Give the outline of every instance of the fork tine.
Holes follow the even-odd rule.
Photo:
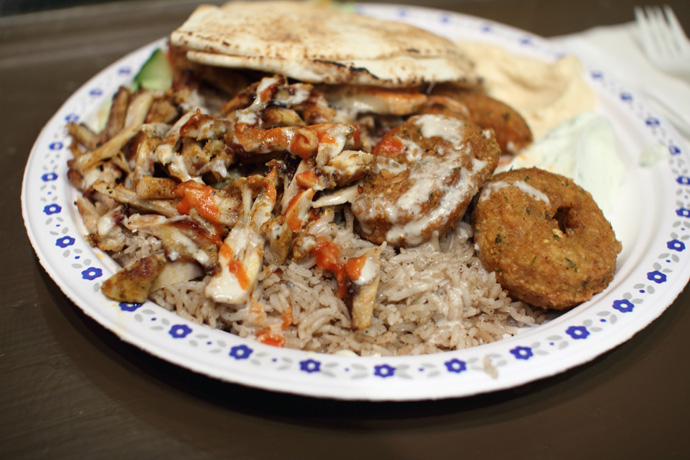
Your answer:
[[[684,52],[690,52],[690,42],[685,34],[685,33],[672,8],[665,4],[663,8],[668,23],[670,27],[673,38],[677,48]]]
[[[653,40],[652,33],[650,27],[649,22],[645,13],[641,8],[636,6],[634,9],[634,13],[638,27],[642,36],[642,45],[646,54],[650,55],[654,53],[654,50],[651,48]]]
[[[675,47],[673,38],[668,28],[664,14],[660,8],[656,6],[645,8],[645,12],[650,24],[650,29],[654,41],[656,45],[655,53],[664,58],[668,58],[672,54],[671,52]]]

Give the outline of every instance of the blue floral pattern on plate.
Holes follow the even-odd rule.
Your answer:
[[[659,316],[686,284],[690,275],[690,259],[686,250],[690,233],[690,155],[678,135],[633,92],[607,74],[606,69],[587,68],[587,79],[600,97],[614,107],[612,117],[634,127],[637,137],[665,146],[670,154],[669,163],[641,173],[654,184],[649,186],[650,204],[642,209],[656,210],[652,224],[642,230],[640,246],[649,248],[642,254],[631,247],[611,287],[592,301],[540,327],[530,328],[502,341],[458,351],[411,357],[362,357],[320,354],[271,347],[190,322],[150,302],[142,304],[114,303],[100,294],[101,282],[117,269],[114,263],[83,239],[85,232],[74,205],[75,192],[66,179],[69,139],[65,129],[67,122],[89,121],[120,85],[129,83],[135,72],[156,47],[166,46],[163,39],[136,51],[112,65],[84,85],[63,106],[40,133],[29,158],[22,193],[22,209],[29,236],[43,266],[70,299],[88,315],[126,341],[181,366],[224,380],[279,391],[343,399],[404,400],[463,396],[512,387],[579,365],[623,342]],[[558,59],[563,53],[544,39],[507,26],[459,14],[423,8],[371,4],[357,5],[358,11],[385,19],[408,21],[454,39],[486,40],[546,60]]]

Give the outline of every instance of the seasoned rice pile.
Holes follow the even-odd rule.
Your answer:
[[[312,256],[284,265],[270,265],[262,272],[249,309],[214,303],[202,294],[208,280],[184,282],[158,290],[151,295],[156,302],[188,319],[226,330],[244,337],[254,337],[259,327],[280,327],[287,317],[294,323],[285,329],[286,347],[329,353],[347,350],[363,356],[378,355],[413,355],[465,348],[499,340],[507,334],[514,334],[520,326],[539,324],[544,320],[543,312],[509,298],[497,282],[494,274],[486,271],[474,253],[471,226],[461,221],[453,231],[440,241],[434,240],[413,249],[385,247],[381,257],[381,281],[371,327],[361,331],[353,331],[348,306],[337,294],[337,283],[331,274],[317,266]],[[345,221],[340,225],[330,223],[317,231],[331,237],[342,250],[343,257],[358,256],[373,245],[354,234],[352,217],[347,212]]]

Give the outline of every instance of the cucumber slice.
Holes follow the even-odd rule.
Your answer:
[[[169,62],[165,53],[162,49],[158,48],[152,54],[148,60],[144,64],[134,79],[134,90],[141,88],[156,90],[166,90],[172,86],[173,76],[173,72]]]
[[[99,133],[105,129],[109,115],[112,104],[112,98],[105,101],[99,108],[96,115],[95,124],[95,132]]]

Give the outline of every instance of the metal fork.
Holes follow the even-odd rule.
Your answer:
[[[635,7],[634,11],[639,30],[643,48],[648,57],[660,70],[688,81],[690,81],[690,43],[672,9],[668,6],[664,6],[663,10],[659,7]]]

